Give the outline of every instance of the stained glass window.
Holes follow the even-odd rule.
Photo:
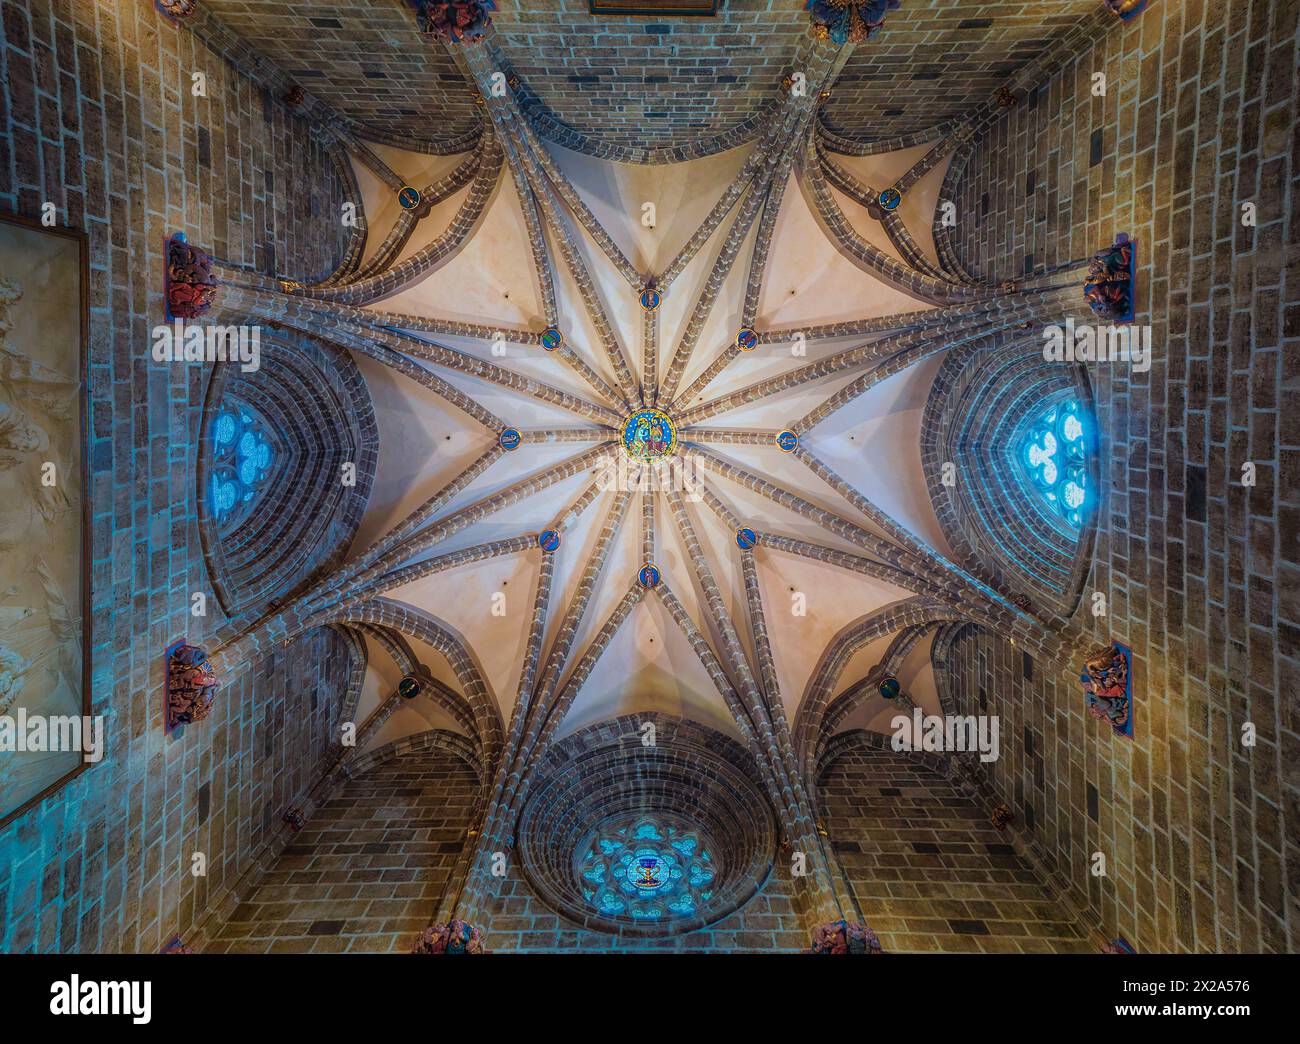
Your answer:
[[[651,922],[691,916],[712,897],[716,866],[706,844],[694,829],[656,816],[635,816],[612,821],[597,829],[579,849],[577,870],[585,901],[602,916]]]
[[[1028,473],[1033,487],[1047,505],[1073,528],[1079,528],[1085,514],[1095,499],[1089,483],[1087,461],[1090,443],[1089,423],[1080,403],[1074,399],[1054,404],[1026,433],[1020,449],[1020,458]]]
[[[218,523],[226,522],[243,513],[257,496],[270,472],[275,458],[275,451],[258,418],[244,408],[221,410],[214,423],[211,480],[211,509]]]

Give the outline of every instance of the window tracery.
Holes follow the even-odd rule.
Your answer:
[[[1030,484],[1045,504],[1075,530],[1081,527],[1083,518],[1095,498],[1089,482],[1087,465],[1090,442],[1089,424],[1079,401],[1071,399],[1053,405],[1023,435],[1019,455],[1030,479]]]
[[[275,461],[275,449],[260,420],[249,410],[238,407],[220,410],[214,422],[210,506],[216,521],[223,524],[243,514],[262,491]]]

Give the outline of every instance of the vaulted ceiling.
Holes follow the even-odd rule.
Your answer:
[[[801,436],[802,442],[931,546],[946,547],[926,490],[920,455],[920,418],[941,353],[890,378]],[[651,169],[596,160],[556,147],[555,160],[615,242],[641,272],[659,272],[691,237],[754,148],[747,146],[688,163]],[[381,536],[492,448],[497,433],[472,423],[440,397],[380,364],[362,359],[381,430],[379,470],[356,546]],[[504,181],[477,230],[456,256],[377,305],[391,313],[498,326],[505,334],[546,326],[516,188]],[[600,719],[649,709],[683,715],[735,734],[726,705],[681,632],[656,597],[641,598],[575,697],[559,735]],[[918,303],[897,290],[866,278],[822,233],[798,188],[788,191],[775,227],[756,326],[780,330],[913,310]],[[539,556],[531,547],[515,556],[464,565],[384,592],[450,623],[475,652],[508,720],[522,669]],[[783,698],[791,721],[820,654],[845,624],[910,595],[906,589],[783,552],[756,557]],[[593,481],[589,468],[469,527],[437,549],[441,553],[551,528]],[[589,643],[633,584],[644,559],[640,494],[628,503],[580,630],[575,653]],[[756,443],[701,447],[838,513],[851,515],[854,506],[768,439]],[[663,492],[652,499],[657,520],[653,561],[698,628],[709,630],[711,614],[697,584],[698,573]],[[588,438],[570,443],[529,444],[502,456],[445,506],[449,514],[602,443]],[[582,398],[592,391],[579,374],[536,345],[509,339],[501,356],[483,339],[442,337],[441,342]],[[660,371],[664,371],[729,229],[724,221],[665,294],[660,313]],[[571,603],[602,524],[617,501],[617,491],[604,491],[562,535],[551,599],[556,610]],[[853,553],[855,545],[740,486],[705,473],[701,476],[757,531],[776,530]],[[580,428],[565,410],[479,379],[451,374],[449,381],[522,432]],[[775,433],[826,399],[855,374],[846,374],[717,415],[716,426]],[[635,296],[584,231],[580,246],[627,357],[639,371],[643,312]],[[814,343],[806,357],[792,354],[793,339],[739,357],[703,397],[707,399],[801,367],[861,342],[839,338]],[[681,383],[686,388],[735,336],[743,307],[752,237],[726,280]],[[738,622],[746,615],[734,532],[693,497],[687,514]],[[618,383],[575,287],[563,276],[556,287],[566,340],[609,386]],[[426,157],[380,146],[377,151],[409,184],[425,184],[456,165],[463,157]],[[847,161],[859,176],[884,185],[924,153],[924,149]],[[402,252],[409,258],[442,232],[464,193],[440,203]],[[932,207],[944,170],[941,164],[913,192],[917,213]],[[928,664],[906,680],[936,711]],[[367,209],[380,214],[391,196],[371,177]],[[376,742],[392,740],[407,726],[395,716]],[[642,203],[656,203],[656,226],[641,225]],[[493,595],[504,595],[504,612],[493,614]],[[562,614],[550,620],[551,641]]]
[[[450,47],[419,36],[396,3],[354,27],[352,9],[311,8],[312,27],[271,25],[276,4],[214,4],[220,14],[354,125],[328,129],[362,222],[335,272],[275,280],[226,268],[219,304],[228,321],[266,322],[351,354],[373,407],[378,451],[348,556],[274,604],[234,645],[335,625],[365,652],[365,671],[346,697],[362,756],[431,730],[456,734],[476,751],[484,817],[459,901],[473,907],[494,885],[483,861],[525,825],[551,822],[530,804],[594,735],[618,801],[660,800],[675,815],[690,791],[694,748],[739,750],[789,843],[813,856],[811,906],[830,916],[845,906],[815,825],[817,761],[834,735],[852,728],[884,732],[899,709],[945,710],[931,651],[962,625],[982,626],[1022,642],[1027,654],[1058,658],[1067,639],[1045,617],[1078,596],[1065,582],[1047,598],[979,553],[981,522],[940,476],[934,433],[955,457],[971,415],[935,416],[936,387],[961,386],[952,410],[969,411],[989,373],[1031,405],[1072,391],[1068,367],[1046,366],[1029,328],[1080,306],[1077,274],[1032,270],[987,279],[964,269],[937,214],[974,135],[997,111],[988,91],[999,74],[1022,96],[1041,72],[1044,24],[1022,25],[1034,54],[1016,44],[1016,20],[968,71],[898,100],[875,84],[876,69],[929,69],[917,55],[947,55],[950,34],[988,34],[954,16],[921,15],[885,48],[831,46],[808,32],[805,16],[776,4],[757,14],[726,6],[718,19],[673,23],[668,33],[601,42],[613,22],[501,7],[487,40]],[[737,83],[703,82],[677,92],[668,119],[650,115],[661,87],[627,70],[710,69],[686,42],[726,52]],[[1030,509],[1016,511],[1026,538],[1058,549],[1063,576],[1088,546]],[[683,747],[637,769],[620,744],[644,722],[661,722]],[[835,133],[874,134],[864,98],[902,107],[888,130],[917,134],[863,148]],[[530,868],[581,908],[568,850]],[[961,481],[997,492],[1011,482],[974,456]],[[794,62],[808,76],[806,92],[770,83]],[[748,870],[718,893],[738,897],[756,881]],[[422,678],[424,699],[403,700],[402,677]],[[628,779],[666,774],[638,798]],[[580,20],[587,33],[556,31],[557,16]],[[660,445],[634,444],[639,418]],[[755,63],[738,60],[748,31]]]

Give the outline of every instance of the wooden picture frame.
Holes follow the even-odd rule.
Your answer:
[[[651,16],[674,17],[712,17],[717,15],[719,6],[718,0],[589,0],[589,12],[595,16]]]

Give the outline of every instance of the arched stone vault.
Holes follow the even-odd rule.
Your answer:
[[[587,133],[563,129],[525,80],[492,90],[504,55],[491,43],[459,49],[453,59],[479,96],[445,173],[420,187],[420,204],[383,227],[361,223],[337,269],[318,282],[276,281],[221,267],[220,317],[267,324],[366,361],[367,380],[381,411],[376,476],[395,466],[385,453],[428,405],[458,442],[412,511],[371,504],[362,529],[376,536],[227,636],[216,659],[234,664],[324,625],[343,629],[361,663],[360,642],[376,643],[400,670],[426,680],[429,698],[457,725],[480,782],[473,829],[436,916],[484,920],[517,876],[494,874],[494,860],[529,857],[516,836],[540,775],[569,741],[566,720],[626,721],[640,683],[686,717],[642,715],[679,731],[713,718],[727,723],[778,826],[783,848],[807,867],[791,884],[803,927],[859,912],[819,820],[818,763],[882,676],[933,635],[932,659],[943,654],[953,627],[974,626],[1007,635],[1051,670],[1069,669],[1079,635],[1024,606],[1017,584],[972,545],[968,526],[929,474],[960,408],[930,393],[926,410],[891,411],[887,400],[931,363],[943,389],[960,388],[1013,353],[1024,328],[1064,316],[1076,303],[1081,275],[1073,263],[999,282],[976,280],[957,262],[944,233],[880,207],[880,186],[890,184],[934,208],[946,165],[966,162],[969,141],[1000,114],[991,101],[936,134],[858,145],[832,131],[826,94],[852,50],[806,43],[811,91],[782,97],[690,158],[702,178],[724,161],[736,169],[698,225],[647,268],[630,260],[660,247],[637,221],[640,201],[620,194],[626,154],[597,147]],[[686,477],[657,490],[643,468],[612,482],[625,417],[655,406],[677,423],[669,461]],[[402,134],[368,144],[336,125],[336,154],[356,164],[350,181],[399,189],[425,160],[401,148]],[[389,690],[368,717],[355,750],[340,750],[320,789],[324,794],[403,740],[386,739],[400,698]],[[828,417],[848,418],[848,439],[895,439],[903,455],[878,467],[898,489],[863,480],[819,427]],[[829,285],[870,287],[872,313],[856,317],[833,296],[808,304],[784,284],[811,270]],[[1057,394],[1075,378],[1045,369],[1014,386],[1022,397]],[[456,684],[435,679],[408,642],[419,640],[447,660]],[[1063,611],[1087,564],[1085,539],[1053,606]],[[600,663],[616,647],[634,668],[616,683]],[[850,669],[878,639],[890,639],[878,662]],[[699,157],[716,147],[743,150],[743,159]],[[615,157],[595,168],[570,150]],[[499,326],[493,301],[519,319]],[[942,532],[956,555],[921,534]],[[1041,63],[1021,70],[1025,85],[1041,74]],[[357,708],[356,670],[344,706]],[[783,428],[797,436],[787,448],[775,443]],[[971,468],[995,466],[996,454],[969,462]],[[934,672],[941,710],[951,707]],[[441,288],[465,287],[456,301]]]
[[[82,605],[35,537],[11,546],[22,605],[0,607],[0,713],[55,677],[35,626],[43,596],[52,634],[83,632],[89,711],[105,720],[103,760],[0,812],[0,951],[156,952],[178,936],[197,950],[408,950],[429,919],[469,918],[492,950],[797,950],[841,916],[871,924],[888,950],[1091,951],[1121,936],[1143,953],[1300,950],[1296,640],[1300,424],[1288,398],[1295,376],[1296,3],[1280,0],[1225,5],[1047,0],[1021,6],[904,0],[866,40],[829,44],[837,6],[793,0],[721,0],[712,16],[597,14],[586,0],[498,0],[481,39],[442,41],[423,0],[175,0],[109,5],[7,0],[0,26],[0,198],[12,236],[85,243],[82,497]],[[1038,337],[1086,312],[1081,263],[1124,232],[1136,245],[1134,331],[1150,334],[1151,364],[1053,362]],[[187,327],[236,327],[262,335],[258,370],[151,352],[204,262],[172,268],[175,234],[212,259],[217,303]],[[0,413],[44,410],[47,380],[25,362],[31,306],[69,285],[22,255],[11,269]],[[1133,734],[1094,720],[1079,688],[1083,653],[1104,642],[1130,652]],[[167,729],[165,649],[183,641],[209,651],[221,684],[211,715]],[[1003,726],[998,759],[892,750],[915,712]],[[682,921],[627,895],[639,869],[693,873],[692,892],[648,886]],[[20,424],[0,466],[15,493],[46,463]],[[38,487],[40,515],[52,523],[67,489]],[[713,880],[748,883],[719,907],[705,893]],[[0,750],[0,793],[14,790],[16,753]],[[669,463],[661,486],[642,482],[642,459]],[[71,657],[58,695],[77,694]],[[711,875],[695,847],[729,864]],[[174,853],[206,855],[202,875]]]

